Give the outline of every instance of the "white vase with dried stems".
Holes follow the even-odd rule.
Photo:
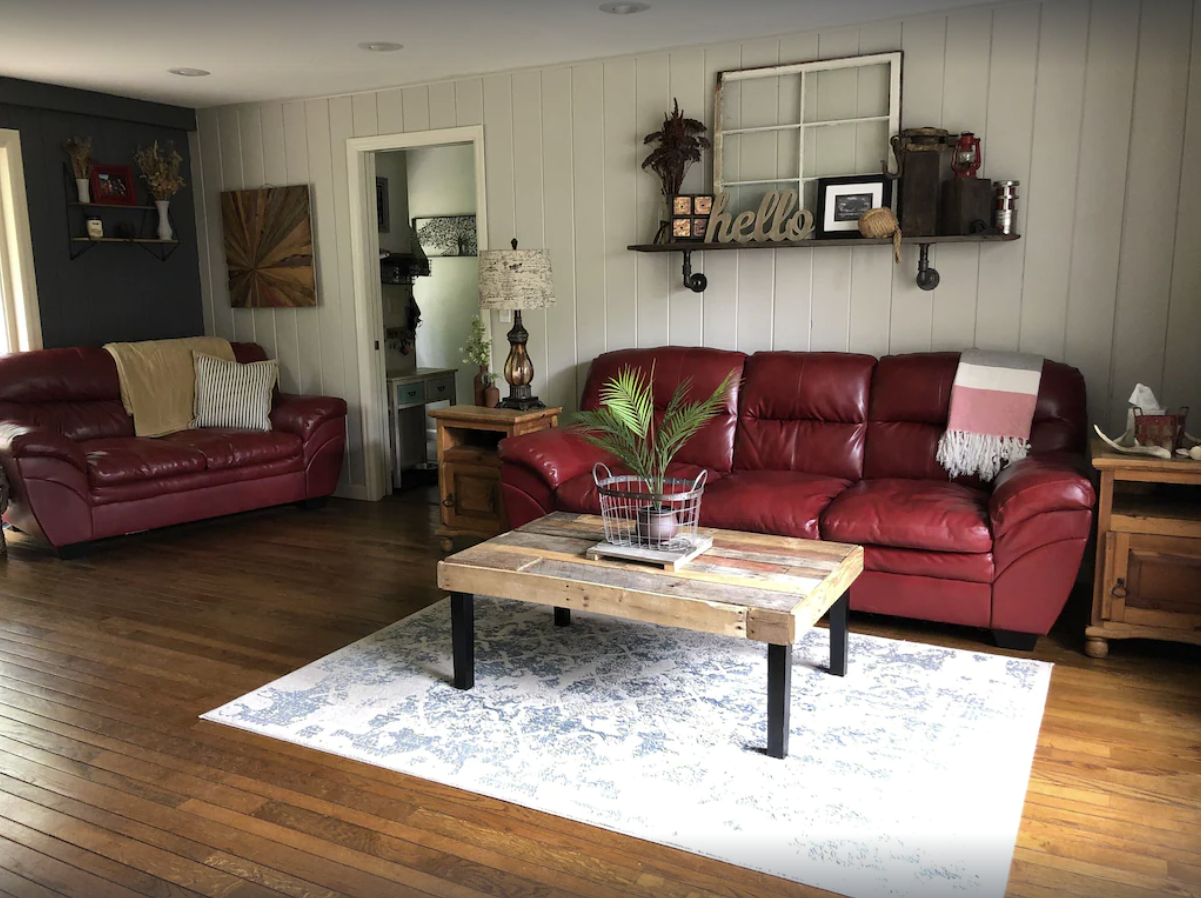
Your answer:
[[[70,159],[74,178],[77,190],[78,202],[85,205],[91,203],[89,176],[92,168],[91,157],[92,143],[91,138],[73,138],[67,140],[64,144],[64,148]]]
[[[150,147],[139,148],[134,156],[154,199],[159,218],[158,222],[157,235],[160,240],[167,241],[172,240],[174,236],[169,217],[169,200],[186,184],[180,173],[182,158],[170,142],[162,148],[156,140]]]

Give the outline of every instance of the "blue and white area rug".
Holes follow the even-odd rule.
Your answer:
[[[449,603],[445,600],[211,712],[204,718],[852,896],[1001,896],[1005,889],[1050,676],[1050,664],[851,634],[848,676],[827,675],[828,634],[812,630],[795,649],[790,756],[782,761],[766,757],[766,651],[762,644],[578,613],[569,628],[555,628],[550,607],[476,598],[476,687],[467,693],[453,689]]]

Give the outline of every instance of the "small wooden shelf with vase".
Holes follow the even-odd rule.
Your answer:
[[[1201,461],[1185,459],[1161,459],[1120,453],[1095,440],[1092,447],[1092,465],[1101,473],[1096,571],[1091,624],[1086,630],[1086,653],[1094,659],[1107,656],[1111,639],[1146,638],[1201,644]]]
[[[443,551],[452,552],[454,537],[469,536],[486,539],[506,531],[508,527],[500,485],[500,461],[496,450],[500,441],[508,437],[540,431],[557,426],[562,407],[542,408],[523,411],[512,409],[479,407],[471,405],[455,405],[430,411],[429,415],[436,420],[441,524],[436,533]]]

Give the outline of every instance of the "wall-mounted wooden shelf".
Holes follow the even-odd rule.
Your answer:
[[[683,254],[683,274],[685,286],[696,292],[703,292],[708,285],[705,274],[693,274],[691,270],[691,256],[692,252],[759,250],[800,248],[816,249],[842,247],[892,246],[893,238],[870,238],[858,237],[753,243],[693,243],[637,244],[626,247],[631,251],[646,253],[668,253],[679,252]],[[977,234],[979,235],[902,237],[902,244],[920,246],[917,285],[925,290],[932,290],[939,284],[939,274],[928,264],[928,248],[930,244],[951,243],[1003,243],[1019,240],[1021,235]]]
[[[156,238],[113,238],[107,237],[97,238],[78,237],[72,238],[72,242],[91,243],[128,243],[151,244],[178,244],[179,240],[164,240]]]
[[[124,232],[139,235],[156,234],[155,227],[157,206],[152,204],[129,204],[81,202],[71,197],[78,197],[69,167],[64,162],[62,169],[64,184],[64,204],[68,212],[66,219],[68,239],[68,257],[72,262],[99,245],[130,244],[138,246],[160,261],[165,262],[178,248],[181,242],[177,239],[164,240],[149,236],[120,237],[106,236],[95,238],[85,235],[87,218],[110,212],[122,212],[137,213],[141,219],[135,228],[128,218],[119,226],[129,228]],[[174,225],[169,204],[167,215],[174,234]]]
[[[130,238],[104,237],[95,239],[86,237],[74,237],[69,239],[72,244],[87,244],[76,252],[72,251],[71,256],[72,261],[93,247],[100,244],[131,244],[139,246],[161,261],[166,261],[175,251],[179,245],[179,241],[174,239],[168,240],[163,240],[156,238]]]
[[[71,207],[79,207],[94,210],[114,210],[155,211],[158,207],[151,205],[132,205],[109,203],[97,203],[91,202],[87,203],[71,202],[67,204]]]

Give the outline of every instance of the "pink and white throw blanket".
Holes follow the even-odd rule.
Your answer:
[[[952,477],[975,474],[985,481],[991,481],[1007,463],[1027,457],[1029,437],[1044,363],[1041,356],[1020,353],[984,351],[973,349],[962,353],[952,388],[947,430],[939,441],[936,458]]]

